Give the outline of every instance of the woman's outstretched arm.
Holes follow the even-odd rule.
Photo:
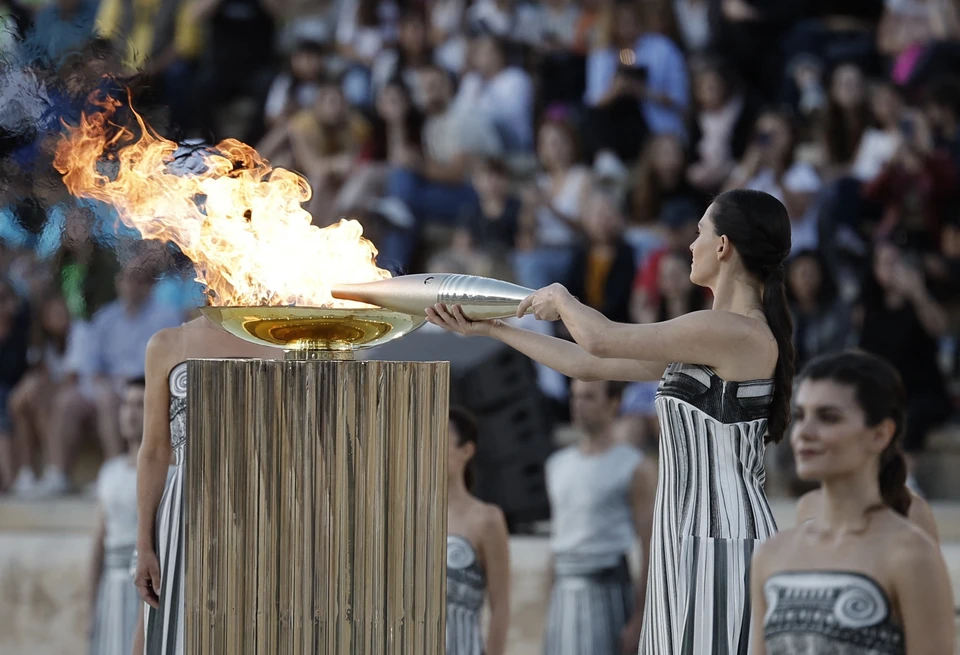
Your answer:
[[[452,307],[450,311],[439,305],[427,310],[428,319],[431,323],[466,336],[487,336],[497,339],[533,360],[555,370],[568,377],[583,380],[658,381],[662,376],[667,364],[626,358],[603,358],[592,355],[577,344],[565,340],[512,326],[500,321],[471,321],[464,316],[459,306]]]
[[[522,313],[532,306],[536,315],[543,320],[562,320],[573,338],[587,353],[600,358],[628,358],[646,361],[681,362],[707,365],[715,368],[757,357],[757,346],[762,340],[770,341],[769,334],[762,331],[758,321],[731,312],[708,310],[692,312],[668,321],[648,324],[614,323],[597,311],[579,302],[561,285],[555,284],[537,291],[520,305],[517,313]]]

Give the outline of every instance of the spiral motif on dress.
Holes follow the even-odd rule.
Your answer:
[[[887,615],[887,609],[885,600],[877,589],[864,583],[858,582],[848,586],[838,596],[835,602],[834,612],[838,622],[841,626],[852,628],[862,628],[876,625],[885,619]]]
[[[185,362],[177,365],[171,372],[170,377],[170,394],[176,397],[185,397],[187,393],[187,366]]]
[[[473,548],[466,540],[461,537],[453,535],[448,535],[447,540],[447,567],[453,569],[465,569],[474,563],[475,559],[475,554]]]

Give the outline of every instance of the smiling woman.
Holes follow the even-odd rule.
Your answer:
[[[827,652],[847,655],[869,653],[928,655],[954,652],[953,602],[947,569],[929,528],[907,518],[913,500],[906,486],[906,466],[900,446],[906,415],[906,393],[894,367],[877,357],[859,351],[817,357],[803,372],[797,394],[792,440],[799,478],[822,483],[817,503],[806,503],[813,512],[795,528],[781,533],[759,548],[753,559],[752,582],[755,654],[810,655]]]
[[[790,224],[785,207],[768,193],[737,190],[720,195],[702,216],[692,250],[691,282],[713,291],[713,308],[658,323],[642,325],[615,323],[577,300],[560,284],[540,289],[519,304],[518,317],[530,309],[541,320],[562,320],[576,344],[513,327],[499,321],[471,322],[456,305],[449,311],[440,303],[427,311],[429,321],[462,334],[492,336],[567,376],[583,380],[661,381],[656,401],[661,427],[659,476],[640,652],[700,655],[717,652],[720,643],[729,652],[746,652],[750,644],[749,564],[754,548],[777,530],[765,496],[763,455],[766,442],[779,441],[788,422],[793,373],[792,327],[784,296],[783,263],[791,248]]]

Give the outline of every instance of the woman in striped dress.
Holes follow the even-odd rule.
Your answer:
[[[498,507],[481,502],[470,493],[473,481],[471,463],[476,450],[478,426],[472,415],[462,408],[454,407],[450,409],[448,463],[448,505],[446,655],[501,655],[505,653],[509,616],[509,563],[508,534],[504,517]],[[480,619],[485,594],[489,596],[490,618],[486,643],[482,637]]]
[[[227,334],[202,317],[175,328],[161,330],[152,337],[147,347],[144,435],[137,466],[137,487],[138,513],[135,584],[146,607],[136,634],[135,650],[147,655],[180,655],[184,654],[183,537],[183,462],[186,440],[187,360],[195,358],[220,358],[243,357],[276,358],[276,349],[257,346]],[[167,473],[172,461],[176,469],[168,479]]]
[[[656,402],[661,425],[659,474],[640,650],[643,654],[695,655],[749,652],[750,628],[749,568],[753,549],[777,530],[764,493],[763,451],[766,443],[781,440],[788,421],[794,371],[791,321],[784,293],[783,266],[791,248],[791,226],[785,206],[769,194],[736,189],[718,196],[698,223],[698,236],[692,245],[691,281],[712,291],[714,307],[659,323],[639,325],[615,323],[575,299],[559,284],[538,290],[519,305],[518,317],[531,308],[539,320],[562,320],[576,343],[569,343],[493,321],[471,323],[458,307],[435,306],[428,311],[429,321],[460,333],[492,336],[572,378],[662,382]]]
[[[135,544],[137,523],[136,488],[136,460],[143,430],[144,382],[140,379],[128,381],[124,390],[119,410],[120,431],[128,447],[128,453],[106,461],[101,468],[97,478],[98,522],[95,534],[93,577],[94,598],[91,630],[90,655],[130,655],[133,636],[141,606],[129,567]]]

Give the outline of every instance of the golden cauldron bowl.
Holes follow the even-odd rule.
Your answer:
[[[209,320],[226,331],[249,342],[283,349],[285,359],[353,359],[355,351],[378,346],[408,334],[423,325],[426,316],[417,316],[378,307],[334,308],[295,306],[205,306],[199,310]]]

